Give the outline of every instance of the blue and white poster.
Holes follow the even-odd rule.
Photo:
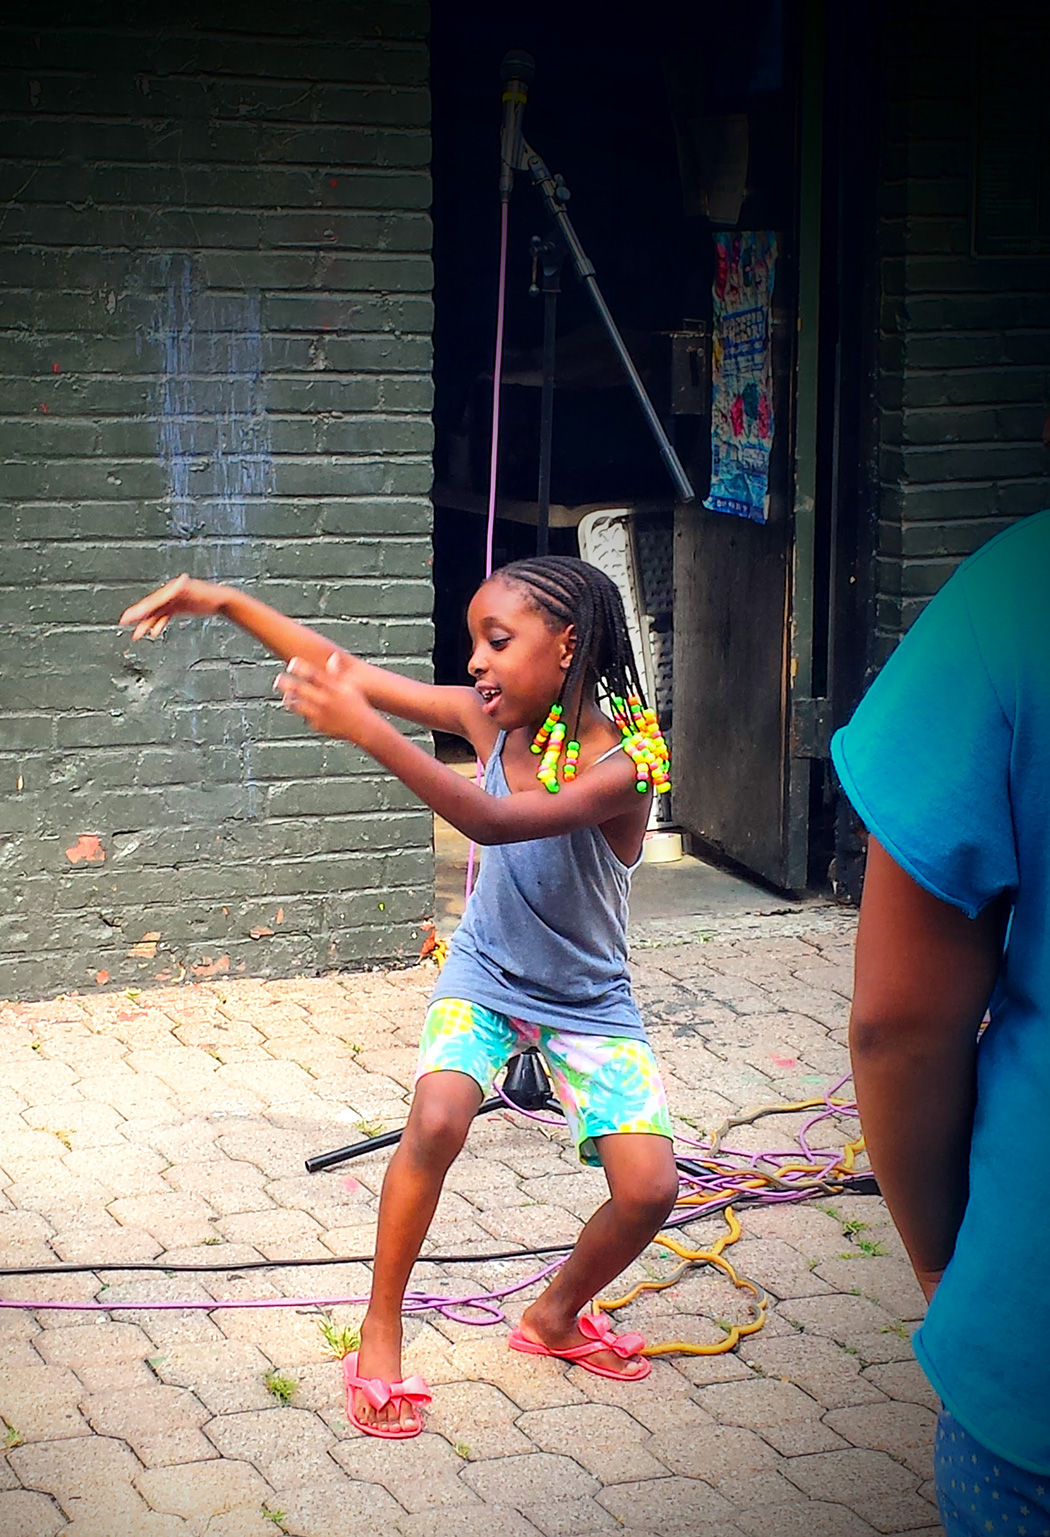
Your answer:
[[[769,508],[769,465],[774,433],[772,390],[771,324],[777,250],[776,234],[762,231],[726,232],[715,234],[716,264],[713,292],[712,397],[711,428],[712,468],[710,492],[703,505],[710,509],[765,523]]]

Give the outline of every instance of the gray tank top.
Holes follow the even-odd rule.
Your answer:
[[[552,837],[486,847],[479,875],[431,999],[462,999],[532,1023],[570,1032],[646,1038],[642,1019],[629,987],[626,935],[630,878],[637,865],[628,867],[614,854],[598,828],[588,828]],[[486,768],[483,788],[498,798],[511,794],[501,761],[505,735],[500,733]]]

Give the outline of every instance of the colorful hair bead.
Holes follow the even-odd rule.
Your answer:
[[[625,699],[615,695],[612,700],[614,719],[622,734],[622,746],[635,766],[637,791],[644,794],[651,786],[657,794],[667,793],[670,789],[668,749],[660,729],[656,712],[643,704],[637,694],[629,694]]]
[[[621,746],[633,763],[635,771],[635,788],[640,795],[651,789],[658,795],[670,791],[669,754],[655,711],[643,705],[637,693],[625,696],[612,696],[610,701],[614,720],[621,733]],[[581,745],[576,739],[565,742],[567,731],[561,703],[555,703],[531,745],[531,751],[542,756],[536,777],[551,794],[559,791],[558,766],[564,743],[565,757],[562,776],[569,783],[578,776]]]
[[[547,718],[537,732],[530,747],[531,752],[537,755],[543,753],[554,730],[558,723],[563,712],[563,707],[561,703],[556,701],[550,708]]]
[[[566,727],[563,721],[557,720],[551,730],[548,743],[544,752],[540,767],[537,773],[537,778],[550,793],[557,793],[559,788],[558,777],[558,764],[566,734]]]

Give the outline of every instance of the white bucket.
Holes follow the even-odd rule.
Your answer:
[[[681,832],[653,829],[645,833],[643,843],[643,862],[653,864],[665,864],[680,860],[683,856],[683,841]]]

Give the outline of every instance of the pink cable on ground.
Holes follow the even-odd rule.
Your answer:
[[[0,1298],[0,1310],[100,1313],[171,1311],[181,1310],[211,1312],[226,1308],[304,1309],[365,1304],[369,1299],[362,1297],[265,1298],[78,1301]],[[521,1280],[490,1290],[451,1296],[412,1290],[405,1295],[404,1312],[408,1314],[435,1311],[455,1322],[492,1325],[506,1321],[502,1301],[543,1281],[564,1263],[567,1252]],[[799,1157],[798,1148],[755,1153],[720,1149],[719,1157],[735,1156],[745,1161],[745,1169],[710,1169],[700,1173],[680,1173],[684,1192],[706,1192],[711,1199],[710,1205],[679,1207],[665,1225],[666,1229],[685,1226],[715,1213],[739,1199],[738,1178],[757,1162]],[[825,1092],[826,1108],[808,1119],[798,1136],[799,1145],[806,1147],[805,1135],[814,1125],[833,1116],[856,1117],[856,1104],[833,1106],[830,1098],[849,1080],[847,1073]],[[763,1206],[803,1201],[815,1193],[812,1181],[799,1187],[755,1192],[748,1199]],[[828,1150],[826,1167],[818,1178],[831,1176],[842,1155]],[[523,1111],[507,1099],[508,1108],[534,1121],[555,1120],[534,1112]],[[709,1143],[679,1135],[676,1141],[709,1152]],[[836,1177],[836,1183],[848,1191],[853,1177]],[[806,1156],[817,1162],[818,1154],[806,1148]],[[478,1256],[478,1265],[486,1264],[485,1256]]]
[[[497,492],[500,403],[505,311],[506,275],[508,236],[509,202],[505,197],[501,202],[500,240],[496,328],[491,421],[489,491],[487,519],[485,573],[486,579],[491,575],[493,562],[494,528]],[[470,844],[464,897],[469,899],[474,883],[476,845],[473,839]],[[482,765],[479,759],[474,782],[481,786]]]
[[[224,1309],[275,1308],[307,1309],[368,1304],[368,1296],[298,1298],[215,1299],[76,1301],[0,1300],[0,1309],[65,1312],[178,1311],[216,1311]],[[453,1321],[466,1324],[493,1325],[507,1321],[499,1302],[545,1280],[566,1261],[566,1255],[552,1261],[522,1280],[491,1291],[450,1298],[439,1294],[408,1292],[405,1296],[403,1310],[405,1315],[434,1310]],[[465,1311],[481,1316],[463,1316]]]

